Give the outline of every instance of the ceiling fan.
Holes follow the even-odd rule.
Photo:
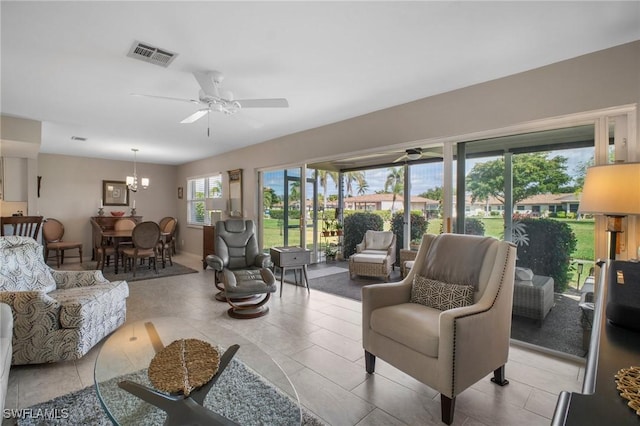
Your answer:
[[[436,151],[428,151],[421,148],[409,148],[411,149],[406,149],[404,154],[398,158],[393,161],[394,163],[404,161],[413,161],[418,160],[424,158],[442,158],[443,156],[442,154]]]
[[[204,106],[181,121],[182,124],[189,124],[195,122],[212,111],[219,112],[229,115],[236,114],[241,108],[285,108],[289,106],[287,99],[283,98],[251,99],[233,99],[233,93],[226,91],[223,93],[220,89],[220,84],[224,79],[224,75],[218,71],[210,71],[206,72],[192,72],[200,87],[198,99],[186,99],[152,95],[138,94],[133,95],[193,103]]]

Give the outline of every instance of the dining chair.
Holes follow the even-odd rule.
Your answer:
[[[151,221],[146,221],[136,225],[132,232],[132,247],[128,247],[120,250],[123,258],[125,274],[127,272],[127,268],[131,262],[134,278],[136,275],[138,259],[149,258],[149,268],[153,259],[154,269],[158,274],[157,266],[158,252],[158,244],[160,240],[161,234],[159,225]]]
[[[0,236],[6,236],[10,235],[30,237],[37,241],[40,228],[43,220],[43,216],[7,216],[3,217],[0,217]]]
[[[160,221],[159,225],[161,232],[161,240],[159,245],[159,249],[161,250],[162,265],[164,269],[167,259],[172,267],[173,266],[172,259],[172,250],[173,252],[172,245],[174,242],[173,235],[176,229],[177,219],[172,217],[165,217]]]
[[[52,218],[47,218],[42,226],[42,233],[44,245],[44,255],[45,263],[48,259],[51,251],[55,249],[57,267],[60,268],[60,264],[64,262],[64,256],[65,250],[78,249],[79,253],[80,263],[82,263],[82,242],[78,241],[64,241],[63,238],[65,230],[63,225],[59,220]]]
[[[111,257],[113,257],[115,262],[118,263],[118,257],[115,246],[108,240],[110,239],[104,237],[102,229],[96,221],[91,220],[91,224],[94,231],[93,234],[93,246],[97,262],[96,269],[104,271],[105,264],[108,265],[110,261]]]

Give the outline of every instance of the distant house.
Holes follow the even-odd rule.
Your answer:
[[[404,209],[404,197],[396,194],[395,203],[393,199],[393,194],[385,193],[383,194],[369,194],[344,198],[344,207],[348,210],[362,210],[366,211],[385,210],[391,210],[396,211]],[[410,199],[411,210],[418,210],[427,214],[431,212],[437,212],[439,208],[439,201],[413,195]]]
[[[573,193],[568,194],[540,194],[532,196],[520,201],[515,205],[514,212],[530,214],[537,216],[546,216],[550,213],[556,213],[560,211],[571,212],[576,213],[579,205],[579,197]],[[466,208],[467,214],[479,216],[492,214],[490,212],[499,212],[501,215],[504,211],[504,205],[497,199],[492,197],[487,201],[471,203],[470,197],[467,197],[467,204]]]

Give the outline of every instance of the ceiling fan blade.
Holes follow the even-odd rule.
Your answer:
[[[189,124],[194,122],[198,120],[208,113],[209,109],[207,108],[205,109],[201,109],[184,119],[179,123],[184,124]]]
[[[397,159],[392,162],[395,163],[406,160],[408,156],[406,155],[408,154],[404,154],[398,158]]]
[[[206,95],[218,98],[220,97],[217,85],[214,84],[213,73],[192,72],[199,85]]]
[[[285,108],[289,106],[287,99],[281,98],[273,98],[269,99],[252,99],[234,100],[243,108]]]
[[[178,101],[192,103],[199,104],[202,103],[198,100],[191,99],[177,98],[162,96],[143,94],[131,93],[132,96],[145,97],[167,100]]]

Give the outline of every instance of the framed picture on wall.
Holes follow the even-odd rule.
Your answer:
[[[129,206],[129,190],[127,186],[125,181],[121,181],[103,180],[103,193],[102,198],[105,206]]]
[[[183,199],[183,187],[178,187],[178,199]]]

